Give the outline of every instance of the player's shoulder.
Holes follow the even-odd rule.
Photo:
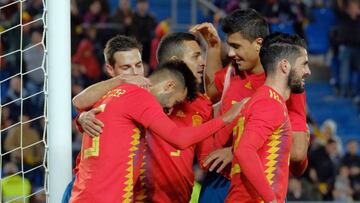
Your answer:
[[[263,85],[256,91],[252,97],[249,102],[255,105],[261,106],[263,108],[273,108],[277,106],[279,107],[283,107],[285,102],[282,96],[276,91],[270,87],[265,85]]]
[[[212,103],[207,95],[200,93],[199,92],[197,96],[193,101],[189,102],[185,102],[185,103],[187,106],[186,110],[187,109],[191,109],[191,111],[197,112],[204,115],[207,115],[212,113]]]
[[[146,89],[145,89],[133,84],[123,84],[121,85],[120,85],[116,88],[122,89],[130,93],[136,93],[149,95],[151,93]]]
[[[147,97],[151,95],[146,89],[141,88],[136,85],[132,84],[123,84],[114,88],[105,94],[102,98],[102,99],[106,99],[110,98],[115,99],[119,98],[118,99],[126,97],[127,98],[132,98],[139,99],[139,97]]]

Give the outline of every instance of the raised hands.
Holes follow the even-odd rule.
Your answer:
[[[210,23],[207,22],[193,26],[189,31],[198,37],[203,38],[207,44],[210,48],[220,48],[221,46],[221,41],[219,37],[216,28]]]

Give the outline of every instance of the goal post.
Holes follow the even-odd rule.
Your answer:
[[[70,14],[70,0],[46,0],[45,4],[47,19],[45,27],[47,35],[47,43],[48,51],[47,55],[48,83],[48,109],[48,170],[49,178],[48,180],[49,202],[61,202],[62,195],[67,185],[71,179],[71,163],[72,159],[71,136],[71,66],[70,59],[71,55]]]

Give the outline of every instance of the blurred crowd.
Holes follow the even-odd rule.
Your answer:
[[[309,119],[308,123],[311,130],[310,144],[308,153],[309,165],[305,173],[302,177],[290,177],[288,192],[288,200],[293,201],[308,201],[335,200],[341,202],[351,202],[354,200],[360,200],[360,167],[359,144],[357,140],[350,140],[345,143],[342,142],[341,138],[337,134],[337,125],[334,120],[330,119],[325,120],[319,127]]]
[[[42,0],[29,0],[21,3],[14,3],[1,9],[0,16],[0,54],[1,137],[2,177],[11,176],[11,178],[2,180],[2,199],[6,200],[22,193],[27,194],[39,191],[44,187],[44,131],[44,120],[42,116],[44,112],[44,70],[42,66],[45,61],[44,57],[43,14],[44,6]],[[155,54],[157,46],[162,36],[170,32],[171,22],[167,19],[158,22],[155,15],[149,10],[151,1],[145,0],[71,0],[71,58],[72,96],[76,95],[89,85],[105,79],[103,48],[106,41],[116,34],[123,34],[135,37],[143,46],[143,61],[148,75],[157,65]],[[307,30],[307,26],[316,21],[316,9],[334,13],[334,22],[321,21],[331,26],[327,32],[329,48],[325,54],[332,53],[331,63],[328,64],[331,72],[331,83],[337,91],[339,97],[351,97],[360,106],[360,0],[219,0],[212,0],[212,2],[227,13],[239,8],[254,8],[262,13],[268,21],[273,32],[290,26],[288,32],[296,32],[310,42],[312,37]],[[319,127],[309,119],[312,134],[309,155],[309,167],[305,176],[301,178],[290,177],[288,200],[360,200],[360,159],[357,140],[353,140],[343,144],[336,134],[336,123],[329,119]],[[73,126],[73,157],[81,150],[81,136]],[[40,192],[31,197],[31,202],[45,202],[44,193]],[[210,17],[217,26],[221,21],[221,15],[213,12]],[[0,6],[8,5],[12,0],[2,0]],[[118,8],[109,8],[116,3]],[[25,147],[22,153],[20,146]],[[25,171],[23,180],[23,174],[18,171]],[[73,118],[77,112],[73,110]],[[18,27],[20,21],[23,26]],[[19,187],[12,187],[15,183]]]

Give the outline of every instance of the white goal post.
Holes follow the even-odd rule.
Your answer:
[[[49,202],[61,202],[62,194],[71,179],[71,152],[72,154],[71,145],[71,65],[70,60],[71,54],[70,45],[71,47],[70,22],[70,0],[46,0],[47,16],[47,22],[45,27],[47,30],[47,41],[48,53],[47,52],[48,61],[47,65],[48,73],[48,159],[49,179],[48,180]]]

